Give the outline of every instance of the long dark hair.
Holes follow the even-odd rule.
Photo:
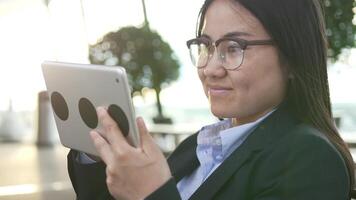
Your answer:
[[[248,10],[259,20],[275,42],[276,46],[280,53],[281,59],[287,63],[287,67],[292,76],[289,83],[285,101],[290,111],[303,122],[311,125],[321,131],[334,145],[340,152],[344,158],[349,172],[351,187],[350,195],[354,185],[354,162],[347,146],[340,136],[334,123],[332,115],[329,91],[327,69],[327,42],[325,32],[325,25],[321,2],[317,0],[232,0],[237,2]],[[197,27],[197,36],[200,36],[206,11],[213,0],[206,0],[202,7],[198,18]]]

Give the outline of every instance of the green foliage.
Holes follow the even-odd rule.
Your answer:
[[[328,39],[329,47],[329,56],[332,60],[336,61],[343,48],[350,48],[355,47],[355,40],[356,26],[352,22],[354,16],[353,9],[356,5],[355,0],[323,0],[325,12],[326,24],[326,31]]]
[[[147,25],[139,28],[131,26],[122,28],[115,32],[111,32],[107,34],[97,43],[89,47],[89,56],[90,62],[94,64],[115,65],[123,66],[126,70],[130,84],[132,87],[132,92],[141,92],[142,87],[147,87],[155,89],[159,93],[163,84],[167,84],[177,79],[179,74],[179,62],[168,43],[164,42],[158,32],[152,31]]]

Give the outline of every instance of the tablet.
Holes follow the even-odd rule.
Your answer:
[[[56,124],[61,142],[64,146],[94,155],[99,156],[90,137],[89,132],[94,129],[99,130],[101,129],[96,110],[97,107],[102,106],[106,107],[110,115],[117,123],[123,134],[131,145],[135,146],[139,146],[139,137],[135,117],[134,108],[132,103],[130,90],[127,79],[126,73],[124,68],[117,66],[108,66],[85,64],[66,63],[60,62],[46,61],[42,63],[42,70],[53,111]]]

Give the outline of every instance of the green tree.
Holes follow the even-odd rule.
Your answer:
[[[326,23],[326,31],[328,39],[329,46],[329,50],[328,54],[330,58],[334,61],[338,58],[343,48],[350,48],[355,47],[355,36],[356,28],[352,21],[355,13],[353,11],[356,5],[355,0],[322,0],[324,4]]]
[[[132,88],[132,92],[141,92],[142,88],[146,87],[153,88],[156,92],[158,115],[154,120],[162,122],[166,121],[170,122],[170,120],[164,117],[163,114],[160,98],[160,93],[164,84],[167,84],[177,79],[179,75],[179,62],[168,43],[164,42],[159,34],[148,27],[148,23],[147,23],[141,27],[135,27],[131,26],[122,28],[115,32],[108,33],[97,43],[89,47],[89,56],[90,62],[94,64],[115,65],[123,66],[126,70],[130,84]]]

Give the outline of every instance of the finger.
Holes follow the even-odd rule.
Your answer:
[[[95,147],[99,154],[102,160],[107,164],[111,162],[113,157],[113,154],[109,144],[108,143],[99,133],[95,131],[91,131],[90,134],[90,135]]]
[[[152,148],[156,148],[156,145],[151,135],[150,135],[148,130],[142,117],[137,117],[136,122],[139,130],[141,146],[143,150],[148,150],[150,151],[154,149]]]
[[[122,133],[117,124],[111,117],[108,113],[105,108],[101,107],[97,107],[97,112],[99,120],[103,127],[104,128],[103,135],[108,141],[110,145],[114,146],[115,148],[128,147],[129,147],[129,145],[126,140]]]

